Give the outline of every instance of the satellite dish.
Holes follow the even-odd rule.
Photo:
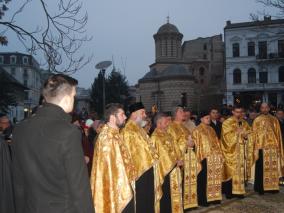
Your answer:
[[[101,61],[103,62],[99,62],[95,67],[97,69],[102,70],[107,68],[113,63],[110,61]]]

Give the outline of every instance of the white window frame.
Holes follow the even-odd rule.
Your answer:
[[[11,55],[13,56],[10,56],[10,64],[16,64],[17,62],[17,57],[15,55]],[[12,60],[14,57],[15,61],[13,62]]]
[[[29,61],[27,56],[24,56],[23,59],[23,63],[24,65],[28,65]]]

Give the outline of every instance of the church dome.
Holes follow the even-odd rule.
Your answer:
[[[167,24],[162,25],[158,30],[157,34],[170,33],[179,33],[179,32],[178,28],[174,25],[169,23],[165,23]]]

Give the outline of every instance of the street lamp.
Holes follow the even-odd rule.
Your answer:
[[[102,86],[103,88],[102,87],[103,92],[102,90],[103,98],[103,116],[105,113],[105,75],[106,69],[113,63],[110,61],[103,61],[99,63],[94,67],[99,70],[100,70],[101,73],[103,78]]]

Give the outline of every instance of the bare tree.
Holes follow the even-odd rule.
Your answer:
[[[33,0],[25,0],[19,8],[14,13],[9,20],[5,20],[5,13],[8,9],[8,5],[11,0],[0,0],[0,25],[4,26],[4,30],[0,32],[0,43],[3,45],[7,45],[8,39],[5,35],[10,31],[14,32],[19,40],[28,52],[33,55],[39,53],[44,55],[47,67],[51,71],[72,74],[90,62],[92,56],[87,57],[83,54],[81,55],[78,53],[84,43],[92,39],[86,35],[85,27],[87,23],[88,19],[87,13],[82,14],[82,2],[79,0],[58,0],[57,10],[55,12],[53,7],[47,7],[53,1],[43,0],[39,0],[41,10],[44,15],[44,20],[42,20],[43,25],[39,26],[34,26],[34,30],[30,31],[23,26],[17,24],[16,18],[25,8],[29,4],[34,4]]]
[[[256,2],[261,4],[267,8],[272,8],[277,9],[278,12],[275,14],[270,14],[265,11],[265,10],[250,14],[252,20],[258,21],[259,20],[259,16],[271,16],[275,18],[283,18],[284,16],[284,0],[256,0]]]

